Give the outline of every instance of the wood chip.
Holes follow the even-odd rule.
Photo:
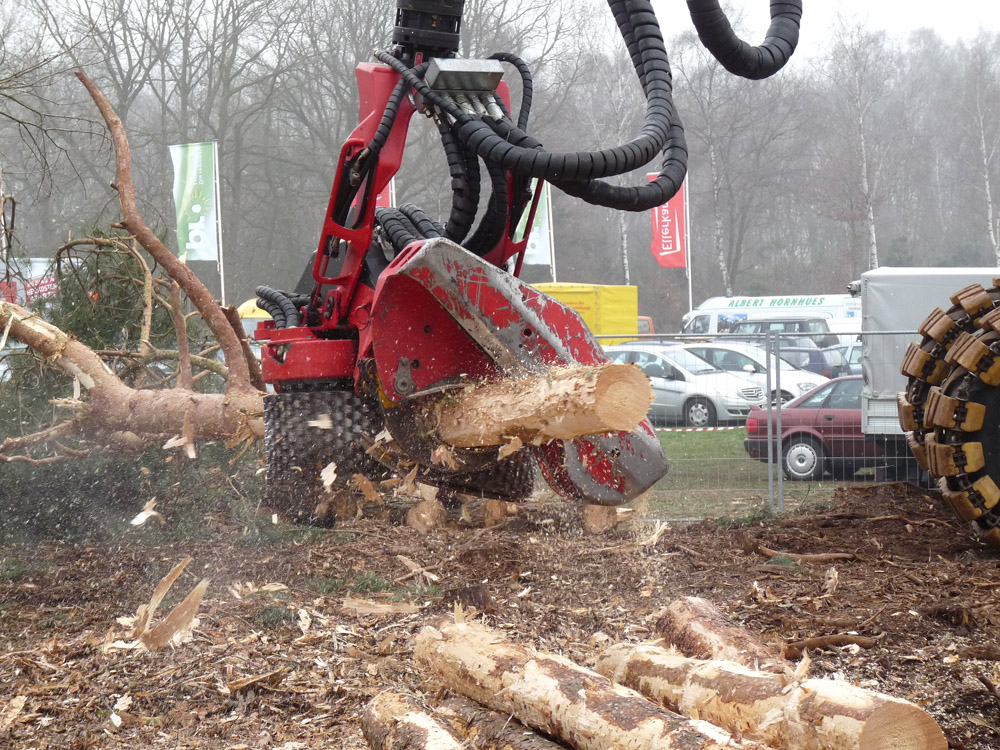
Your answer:
[[[351,614],[357,616],[372,616],[381,617],[399,614],[412,614],[420,611],[420,606],[407,602],[385,602],[347,597],[342,604],[342,611],[346,614]]]
[[[235,693],[257,685],[265,685],[271,687],[276,687],[285,677],[288,672],[284,669],[279,669],[266,673],[242,678],[235,680],[229,681],[226,686],[231,693]]]
[[[0,712],[0,736],[4,733],[15,723],[22,712],[26,703],[26,696],[20,695],[12,698],[4,708]]]
[[[183,637],[184,633],[192,628],[196,615],[209,581],[204,578],[187,597],[169,613],[167,617],[153,629],[143,634],[140,639],[149,650],[158,650],[166,646],[173,640],[178,640]]]
[[[156,610],[174,583],[193,558],[187,557],[179,563],[158,583],[148,604],[140,606],[137,612],[136,620],[130,638],[134,639],[139,637],[146,632]]]

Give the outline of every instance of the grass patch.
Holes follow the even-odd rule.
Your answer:
[[[320,577],[309,577],[304,582],[307,587],[316,592],[324,595],[348,593],[355,594],[369,594],[396,591],[396,588],[392,582],[375,573],[369,572],[363,572],[356,577],[336,577],[332,578]]]
[[[258,524],[250,525],[243,534],[236,539],[236,545],[242,547],[248,547],[290,544],[309,544],[318,542],[327,535],[327,530],[319,527],[290,525],[291,526],[275,525],[268,521],[263,521]]]
[[[669,473],[654,486],[649,496],[649,512],[652,517],[683,519],[716,518],[732,526],[765,520],[770,512],[768,464],[749,457],[743,446],[745,430],[698,432],[658,432],[670,465]],[[807,482],[792,482],[782,481],[784,511],[789,512],[829,502],[836,488],[856,483],[831,481]],[[778,467],[774,467],[774,483],[776,496],[778,489]]]
[[[434,599],[442,596],[442,589],[436,584],[428,584],[407,588],[402,590],[393,595],[390,600],[394,602],[407,601],[416,601]]]
[[[262,608],[251,616],[251,620],[257,627],[269,629],[275,629],[297,621],[298,615],[296,611],[287,608],[283,606],[274,605]]]
[[[28,576],[44,574],[46,570],[44,566],[37,563],[27,562],[17,559],[8,557],[0,558],[0,581],[9,582],[17,581]]]
[[[0,581],[15,581],[27,574],[29,567],[26,563],[12,558],[0,558]]]

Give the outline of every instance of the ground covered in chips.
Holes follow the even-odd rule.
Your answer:
[[[425,625],[460,606],[467,615],[472,609],[512,639],[592,666],[601,649],[612,642],[651,640],[657,612],[679,595],[703,596],[744,627],[778,646],[820,636],[849,633],[848,644],[812,651],[811,675],[838,678],[917,702],[939,721],[952,747],[981,750],[1000,746],[1000,613],[997,606],[1000,553],[985,547],[934,495],[902,483],[839,490],[833,502],[788,516],[665,524],[641,518],[604,535],[584,535],[576,510],[551,497],[537,498],[497,527],[473,528],[460,521],[423,533],[383,518],[351,521],[326,530],[278,525],[265,534],[227,523],[224,512],[207,517],[195,541],[172,538],[155,515],[123,541],[73,544],[44,541],[0,547],[0,746],[24,748],[366,748],[358,718],[367,701],[386,688],[404,689],[432,705],[441,688],[412,659],[411,638]],[[172,569],[177,577],[154,613],[148,610],[155,588]],[[843,560],[807,561],[770,553],[850,553]],[[188,597],[179,615],[166,616]]]

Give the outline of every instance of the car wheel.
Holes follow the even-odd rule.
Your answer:
[[[684,409],[685,419],[685,424],[689,427],[705,427],[714,426],[717,422],[717,417],[716,410],[712,403],[704,398],[695,398],[687,402]]]
[[[818,442],[808,437],[794,437],[787,441],[783,449],[782,464],[785,475],[789,480],[798,481],[818,480],[822,478],[824,467],[824,455],[822,447]]]

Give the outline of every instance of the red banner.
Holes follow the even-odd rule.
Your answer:
[[[17,303],[17,280],[13,280],[9,282],[0,281],[0,298],[8,302]]]
[[[24,284],[26,304],[38,298],[53,296],[58,292],[58,284],[56,274],[49,274],[34,279],[26,280]]]
[[[652,240],[651,251],[660,266],[667,268],[685,268],[687,264],[687,253],[686,200],[686,182],[668,202],[652,209]],[[651,174],[648,179],[653,180],[657,175]]]

